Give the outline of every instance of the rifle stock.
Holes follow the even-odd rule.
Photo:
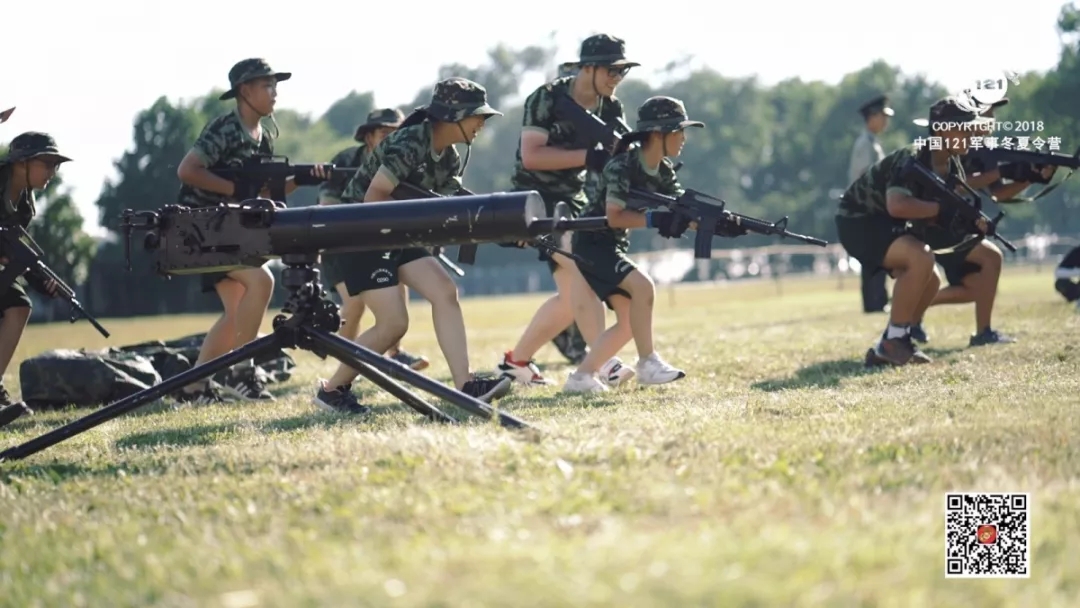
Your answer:
[[[631,188],[628,203],[629,208],[637,210],[664,208],[682,216],[696,225],[694,250],[696,259],[711,259],[713,237],[718,235],[733,238],[749,232],[797,240],[805,243],[824,247],[828,245],[828,241],[787,231],[788,217],[772,222],[725,210],[726,201],[691,189],[676,197]]]
[[[956,212],[957,217],[963,221],[964,226],[942,226],[948,230],[963,230],[966,236],[974,234],[982,238],[989,236],[995,239],[1011,252],[1016,252],[1016,247],[998,233],[997,226],[1005,216],[1005,212],[1000,212],[992,220],[982,212],[982,201],[978,194],[953,174],[943,179],[912,157],[902,169],[901,175],[906,179],[910,179],[930,192],[930,199]],[[987,227],[985,233],[979,230],[977,224],[983,220]],[[963,189],[971,198],[966,198],[957,192],[957,188]]]
[[[574,124],[575,130],[588,141],[586,148],[592,148],[599,144],[609,151],[613,151],[621,139],[622,135],[631,131],[630,127],[621,119],[616,119],[611,126],[595,115],[589,112],[567,95],[557,95],[555,103],[555,112],[557,116]]]
[[[80,318],[86,319],[104,337],[109,338],[110,334],[94,317],[87,312],[79,301],[73,289],[69,286],[50,268],[42,261],[43,251],[21,225],[0,226],[0,256],[7,258],[8,262],[0,273],[0,290],[6,290],[19,276],[26,275],[27,280],[35,289],[44,293],[44,287],[50,280],[56,284],[55,295],[70,304],[70,322],[74,323]]]

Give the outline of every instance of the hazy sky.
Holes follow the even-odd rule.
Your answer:
[[[55,135],[62,150],[75,160],[61,170],[93,234],[99,234],[95,201],[106,178],[115,176],[112,164],[132,142],[132,118],[162,94],[174,100],[202,95],[215,86],[226,88],[228,69],[242,57],[265,56],[275,69],[295,74],[279,88],[279,106],[319,115],[350,90],[375,91],[378,105],[402,105],[435,79],[439,65],[454,61],[475,66],[499,40],[516,47],[545,42],[553,32],[561,60],[574,60],[582,38],[601,30],[626,39],[628,56],[644,65],[632,74],[653,81],[649,71],[691,54],[694,67],[706,65],[729,77],[756,76],[767,85],[789,77],[834,82],[880,58],[908,73],[921,73],[948,86],[984,76],[979,72],[1050,70],[1057,62],[1060,45],[1055,26],[1062,0],[1026,0],[1020,8],[1003,3],[999,12],[974,13],[970,7],[991,5],[937,0],[908,0],[902,3],[846,0],[695,3],[695,10],[682,3],[543,0],[538,11],[514,10],[511,2],[495,2],[495,8],[469,9],[469,3],[419,0],[398,4],[367,1],[321,0],[310,4],[254,1],[56,0],[47,3],[5,2],[0,12],[4,24],[0,110],[17,105],[16,113],[0,129],[2,142],[25,130],[43,130]],[[667,15],[644,15],[643,7],[671,7]],[[161,192],[161,204],[174,202],[175,192]],[[403,10],[396,19],[386,17],[391,8]],[[955,60],[973,58],[982,69]],[[296,162],[324,162],[330,159],[292,159]]]

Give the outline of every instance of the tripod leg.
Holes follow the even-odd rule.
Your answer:
[[[358,373],[372,382],[424,416],[434,421],[455,424],[457,420],[441,411],[388,376],[353,356],[353,348],[362,348],[336,334],[326,334],[324,343],[321,333],[315,334],[316,330],[310,330],[312,339],[319,335],[318,341],[320,346],[332,357],[355,369]]]
[[[139,408],[188,385],[207,378],[222,370],[242,361],[254,358],[265,352],[280,348],[278,334],[271,334],[255,340],[240,348],[174,376],[158,384],[106,406],[90,414],[28,441],[0,452],[0,462],[22,459],[119,416]]]
[[[436,396],[445,399],[477,416],[490,419],[497,414],[501,425],[508,428],[534,428],[525,422],[511,415],[495,411],[486,403],[454,389],[379,355],[375,352],[344,339],[337,335],[320,330],[303,327],[301,329],[311,341],[316,343],[332,356],[349,366],[359,370],[366,364],[396,380],[402,381]]]

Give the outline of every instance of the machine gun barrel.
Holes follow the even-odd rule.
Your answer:
[[[148,230],[145,248],[154,251],[157,270],[163,274],[192,274],[232,270],[260,265],[271,259],[290,254],[312,254],[324,251],[365,251],[417,247],[526,240],[544,232],[544,224],[535,224],[547,218],[545,206],[538,192],[529,191],[392,202],[344,204],[285,209],[266,199],[249,200],[240,205],[221,205],[203,208],[168,206],[157,212],[124,211],[120,225],[129,235],[131,230]]]

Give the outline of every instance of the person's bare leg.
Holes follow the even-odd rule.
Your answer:
[[[32,308],[23,306],[4,309],[2,319],[0,319],[0,381],[6,372],[30,317]]]
[[[924,243],[913,237],[906,235],[894,240],[886,254],[884,262],[885,267],[892,269],[896,278],[890,315],[890,324],[897,326],[909,326],[913,321],[920,304],[925,294],[925,288],[934,270],[934,255]]]
[[[918,304],[914,314],[914,318],[916,322],[921,322],[927,309],[932,305],[940,291],[941,281],[935,269],[933,267],[925,287],[922,298]]]
[[[632,300],[620,294],[612,294],[609,299],[616,315],[616,322],[601,333],[590,345],[590,350],[577,369],[575,373],[582,374],[592,374],[597,372],[601,366],[613,357],[633,338],[631,320]]]
[[[457,286],[439,263],[434,257],[424,257],[405,264],[398,269],[400,280],[418,293],[431,304],[432,318],[437,340],[449,367],[456,387],[460,391],[468,381],[472,379],[467,338],[463,315],[458,296]]]
[[[1003,257],[999,249],[995,246],[986,242],[982,242],[972,250],[967,259],[980,267],[979,271],[965,277],[965,284],[970,284],[975,296],[976,334],[984,331],[992,326],[992,315],[997,293],[1003,262]]]
[[[529,361],[534,357],[537,351],[563,331],[575,320],[570,301],[569,294],[571,277],[566,270],[558,268],[553,275],[558,292],[549,298],[539,307],[517,343],[510,352],[513,361]]]
[[[401,291],[395,286],[361,292],[356,297],[362,299],[366,307],[371,311],[374,321],[369,329],[360,334],[353,342],[377,353],[383,353],[393,344],[401,339],[408,329],[409,320],[407,307],[401,296]],[[358,376],[358,371],[342,363],[325,385],[325,390],[331,391],[351,382]]]
[[[215,289],[223,305],[224,312],[211,327],[208,331],[200,347],[198,356],[192,367],[198,366],[223,355],[232,350],[236,344],[238,333],[236,320],[240,302],[244,294],[244,286],[239,282],[227,277],[216,283]],[[183,390],[189,392],[204,389],[209,380],[205,380],[186,386]]]
[[[359,334],[360,326],[360,321],[365,311],[365,306],[362,298],[350,296],[347,289],[345,282],[339,282],[335,287],[342,303],[340,311],[342,319],[342,325],[339,331],[339,335],[351,341],[356,339]]]
[[[401,344],[399,340],[388,350],[387,355],[390,356],[396,355],[397,353],[401,351]],[[402,294],[402,297],[407,304],[409,300],[408,287],[403,283],[398,283]]]
[[[267,267],[261,267],[230,272],[229,276],[243,285],[244,291],[236,309],[236,330],[234,343],[229,350],[243,346],[256,339],[269,305],[274,287],[274,277]]]

